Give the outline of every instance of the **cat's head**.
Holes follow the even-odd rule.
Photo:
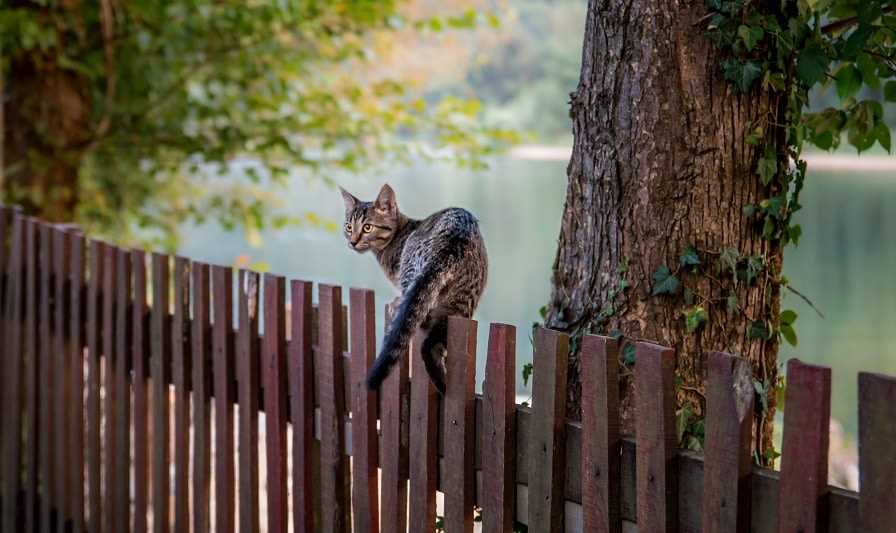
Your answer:
[[[370,250],[382,250],[389,244],[398,228],[401,216],[396,203],[394,191],[388,184],[384,184],[375,200],[368,202],[362,201],[340,187],[341,192],[345,205],[345,219],[343,229],[343,233],[348,243],[349,248],[360,253]]]

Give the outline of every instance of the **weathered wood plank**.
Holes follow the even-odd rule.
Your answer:
[[[71,464],[72,441],[69,433],[70,407],[71,401],[70,392],[72,365],[66,346],[69,337],[67,317],[69,313],[67,289],[69,264],[69,244],[68,235],[59,228],[54,228],[50,231],[52,235],[53,313],[52,362],[56,378],[56,387],[52,390],[55,414],[52,448],[55,466],[55,486],[54,491],[57,516],[56,526],[59,533],[65,533],[71,513],[70,509],[69,480]]]
[[[859,405],[859,482],[861,493],[859,507],[862,531],[868,533],[883,533],[896,531],[896,378],[884,375],[861,372],[858,377]]]
[[[28,281],[25,275],[26,222],[23,216],[16,214],[13,222],[9,262],[1,265],[7,269],[7,286],[4,295],[5,317],[4,326],[4,350],[3,407],[6,411],[3,429],[5,437],[3,441],[3,513],[0,522],[3,531],[15,531],[18,513],[23,503],[19,497],[19,491],[21,479],[23,420],[23,368],[27,366],[24,362],[22,349],[23,341],[22,319],[25,313],[25,286]]]
[[[133,296],[133,305],[131,311],[131,345],[133,361],[133,448],[134,494],[134,533],[146,533],[149,483],[149,463],[148,459],[149,441],[149,427],[148,380],[150,368],[148,343],[150,335],[147,335],[145,319],[148,313],[146,255],[143,251],[135,250],[130,253],[134,281]]]
[[[86,333],[88,353],[87,398],[86,402],[87,418],[86,460],[88,485],[87,494],[87,529],[92,532],[103,532],[101,515],[103,504],[101,490],[102,485],[100,420],[101,416],[101,405],[100,401],[102,340],[101,333],[102,311],[102,285],[106,244],[92,239],[89,244],[89,274]]]
[[[314,533],[313,478],[312,458],[314,435],[314,404],[313,395],[315,370],[313,364],[313,353],[311,344],[312,330],[312,282],[293,280],[291,284],[291,337],[288,348],[289,352],[289,385],[293,431],[293,512],[295,533]]]
[[[706,402],[702,529],[706,533],[744,533],[750,530],[751,478],[751,449],[754,391],[752,383],[752,373],[748,362],[741,358],[718,352],[709,353],[708,366]]]
[[[52,437],[54,428],[55,406],[53,395],[57,381],[57,373],[54,367],[53,343],[52,302],[53,293],[52,276],[53,262],[52,255],[52,227],[44,223],[39,223],[39,272],[40,276],[39,297],[39,311],[38,372],[40,385],[38,390],[39,404],[38,421],[41,433],[38,437],[40,484],[41,489],[39,527],[42,532],[48,533],[53,530],[55,515],[54,504],[57,500],[56,490],[56,468]]]
[[[38,268],[39,244],[38,220],[28,218],[26,230],[26,291],[25,295],[26,303],[24,338],[25,382],[25,413],[26,420],[24,445],[26,470],[25,475],[25,531],[32,532],[37,530],[38,499],[37,501],[39,434],[38,423],[39,401],[38,389],[39,375],[38,354],[39,332],[38,328],[39,290]]]
[[[600,533],[621,533],[620,502],[620,441],[619,426],[618,341],[612,338],[586,334],[582,339],[580,357],[582,389],[582,498],[584,531]]]
[[[130,393],[131,337],[129,308],[131,297],[131,272],[130,251],[116,249],[116,278],[115,303],[114,307],[115,317],[114,329],[115,347],[113,360],[116,397],[113,416],[115,420],[114,429],[114,467],[116,471],[114,490],[114,522],[113,529],[125,533],[131,532],[130,508],[131,504],[130,485],[130,412],[131,408]]]
[[[174,455],[174,531],[188,531],[190,522],[189,491],[190,455],[189,439],[190,427],[190,400],[189,396],[191,373],[189,317],[190,313],[190,263],[185,257],[174,257],[174,304],[171,329],[171,358],[172,378],[174,385],[174,433],[173,437]]]
[[[637,449],[637,521],[639,530],[675,532],[677,528],[677,509],[675,489],[677,485],[675,448],[677,444],[674,423],[675,417],[674,376],[675,354],[673,349],[641,342],[636,346],[635,385],[636,433],[639,445]]]
[[[343,359],[343,331],[341,286],[319,285],[319,323],[318,384],[321,426],[321,487],[322,529],[323,533],[350,531],[350,494],[349,469],[347,458],[343,450],[345,409]]]
[[[152,383],[152,456],[151,460],[152,486],[153,533],[167,533],[170,529],[171,520],[169,505],[170,483],[169,392],[171,345],[170,323],[168,319],[170,304],[170,258],[165,255],[153,253],[151,259],[152,280],[151,337],[151,356],[150,367]]]
[[[535,333],[533,391],[533,411],[529,461],[529,526],[534,531],[562,531],[564,522],[564,500],[563,493],[565,482],[566,435],[564,429],[565,420],[568,344],[568,336],[562,333],[538,327]]]
[[[379,521],[378,502],[379,498],[377,470],[378,460],[377,419],[377,392],[369,390],[366,384],[366,378],[376,356],[375,305],[373,291],[353,288],[350,292],[351,357],[350,361],[352,426],[352,487],[353,531],[360,533],[366,532],[375,533],[379,532]]]
[[[482,446],[482,512],[484,533],[511,533],[513,529],[515,501],[515,479],[516,433],[515,429],[516,359],[516,327],[503,324],[491,324],[489,333],[488,350],[483,395]]]
[[[235,503],[234,466],[233,404],[234,364],[232,336],[232,270],[228,267],[212,266],[213,322],[213,336],[212,340],[213,362],[215,421],[215,502],[216,530],[220,533],[234,533],[234,507]]]
[[[212,389],[211,360],[210,291],[210,274],[208,265],[194,262],[192,266],[193,318],[191,325],[193,385],[193,447],[194,451],[193,472],[193,533],[208,533],[210,526],[211,455],[211,424],[210,401]]]
[[[411,343],[411,383],[409,429],[409,533],[431,533],[435,530],[436,512],[436,493],[438,469],[437,439],[438,421],[438,394],[425,369],[420,350],[424,337],[419,331]]]
[[[71,368],[69,387],[69,426],[71,462],[69,476],[67,481],[71,505],[70,512],[73,533],[82,533],[85,528],[84,504],[85,500],[84,484],[85,476],[85,441],[84,437],[85,415],[83,394],[85,386],[83,335],[84,327],[82,311],[82,292],[85,280],[85,241],[83,236],[74,230],[70,235],[69,296],[68,331],[67,356],[70,360]]]
[[[778,529],[781,533],[802,531],[813,532],[827,519],[822,514],[827,491],[830,411],[831,373],[829,368],[801,363],[798,359],[792,359],[788,362],[782,452],[779,491],[779,522]]]
[[[263,347],[266,435],[268,518],[268,533],[286,533],[288,525],[287,506],[287,455],[286,426],[288,401],[287,396],[287,374],[285,324],[285,278],[265,273],[264,280],[264,333]]]
[[[447,470],[445,482],[445,526],[448,531],[473,533],[473,506],[475,501],[476,481],[474,465],[476,349],[477,322],[462,317],[449,317],[448,322],[447,355],[446,360],[447,377],[446,392],[444,399],[446,424],[443,431],[446,444],[446,460],[452,467]]]
[[[259,277],[257,273],[245,270],[239,270],[239,320],[236,347],[236,360],[238,381],[239,415],[238,439],[239,443],[239,516],[241,532],[255,533],[259,531],[258,415],[260,390],[258,337]]]
[[[380,448],[380,463],[382,468],[381,491],[381,531],[386,532],[397,531],[402,532],[407,531],[408,493],[408,428],[410,389],[408,355],[399,358],[391,372],[382,383],[379,390],[381,435]],[[386,329],[391,318],[386,310]]]

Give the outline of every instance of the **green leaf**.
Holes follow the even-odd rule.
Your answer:
[[[869,87],[873,89],[878,89],[880,86],[880,79],[877,73],[878,69],[878,63],[876,59],[869,54],[865,53],[858,54],[856,61],[856,65],[861,73],[863,82]]]
[[[788,228],[788,233],[789,241],[792,242],[795,246],[799,244],[799,241],[802,234],[802,229],[799,224],[795,224]]]
[[[680,281],[678,279],[670,270],[667,265],[661,265],[653,275],[653,284],[652,295],[673,294],[677,291],[680,285]]]
[[[688,333],[692,333],[698,329],[707,319],[707,315],[705,309],[701,306],[695,306],[685,310],[684,314],[686,322],[686,329]]]
[[[783,324],[793,324],[796,320],[798,316],[796,312],[792,310],[785,310],[780,313],[780,322]]]
[[[748,51],[752,51],[765,34],[761,27],[753,27],[745,25],[740,25],[737,32]]]
[[[845,100],[858,92],[862,85],[862,75],[858,68],[851,65],[847,65],[838,71],[835,78],[838,96],[841,100]]]
[[[884,149],[886,149],[888,153],[891,152],[891,133],[886,123],[882,121],[875,126],[874,131],[877,140]]]
[[[768,186],[772,179],[777,174],[777,158],[773,147],[769,146],[766,147],[764,156],[758,161],[757,168],[757,173],[760,177],[764,185]]]
[[[797,73],[800,79],[806,87],[812,87],[823,79],[827,70],[830,60],[825,53],[821,45],[816,42],[812,42],[800,51],[797,61]]]
[[[636,358],[636,352],[635,345],[631,343],[627,343],[623,348],[622,352],[623,360],[624,364],[630,366],[635,364]]]
[[[736,270],[737,264],[740,258],[737,249],[732,247],[725,247],[720,252],[719,261],[720,270],[725,271],[729,271],[733,274],[736,274]]]
[[[857,29],[853,31],[843,44],[841,45],[839,50],[841,59],[850,60],[855,59],[864,46],[874,30],[872,26],[863,23],[859,25]]]
[[[787,343],[794,347],[796,347],[798,343],[797,335],[794,329],[791,325],[787,324],[782,324],[780,328],[780,333]]]
[[[884,84],[884,97],[886,101],[891,102],[896,102],[896,81],[892,80]]]
[[[701,263],[697,250],[692,246],[688,246],[684,253],[679,257],[679,263],[682,267],[691,266],[695,266],[701,264]]]
[[[528,382],[534,371],[534,367],[533,363],[527,363],[523,365],[522,374],[524,386],[528,386]]]
[[[741,62],[737,60],[729,58],[723,62],[723,71],[725,79],[732,81],[741,92],[747,92],[755,81],[759,79],[763,72],[762,65],[755,61],[751,61]]]
[[[749,325],[747,331],[747,337],[753,339],[761,339],[766,340],[770,338],[771,332],[766,323],[760,320],[756,320]]]

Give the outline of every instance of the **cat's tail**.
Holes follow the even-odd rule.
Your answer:
[[[406,289],[397,311],[392,319],[379,354],[367,378],[367,386],[371,389],[376,389],[387,376],[391,368],[408,349],[411,338],[434,306],[438,295],[445,284],[448,276],[446,272],[430,266]]]

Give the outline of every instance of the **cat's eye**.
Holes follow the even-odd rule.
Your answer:
[[[352,224],[350,223],[346,223],[344,227],[344,228],[347,233],[351,233],[352,229]]]
[[[362,230],[364,233],[368,233],[371,232],[373,227],[372,226],[371,224],[365,224],[362,226]]]

